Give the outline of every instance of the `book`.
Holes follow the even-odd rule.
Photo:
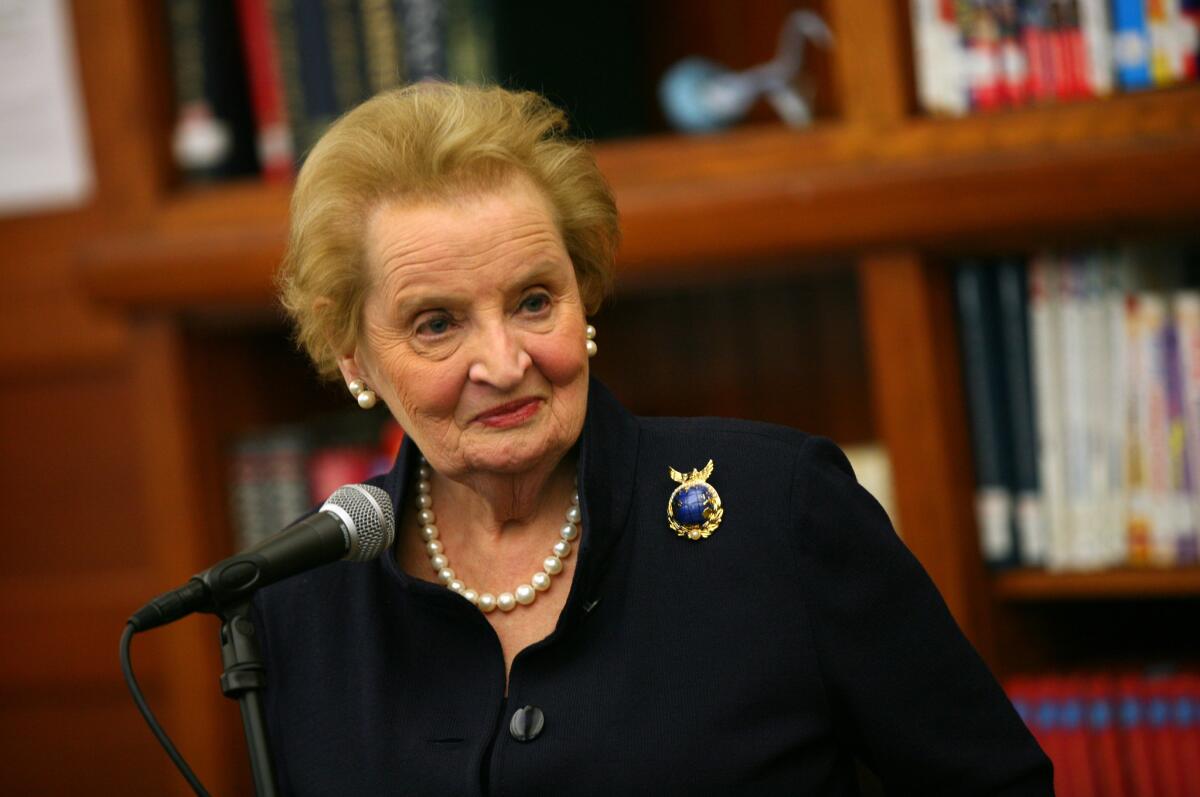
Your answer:
[[[923,109],[928,113],[962,116],[968,111],[968,97],[964,60],[965,50],[961,47],[953,0],[913,0],[910,7],[916,69],[918,99]]]
[[[975,472],[975,496],[976,518],[981,550],[988,565],[994,567],[1012,566],[1018,562],[1019,556],[1014,529],[1012,488],[1014,481],[1012,457],[1012,433],[1005,407],[1008,399],[1002,350],[998,292],[994,270],[979,261],[961,264],[954,274],[961,344],[961,357],[967,397]]]
[[[1164,384],[1166,419],[1167,490],[1166,517],[1170,532],[1174,536],[1172,561],[1177,565],[1184,566],[1197,564],[1197,532],[1192,503],[1192,477],[1188,461],[1185,401],[1178,325],[1175,315],[1165,321],[1162,331],[1162,373]]]
[[[1108,4],[1107,0],[1079,0],[1078,5],[1079,21],[1085,48],[1086,70],[1089,93],[1099,96],[1110,94],[1113,88],[1114,72],[1112,49],[1112,37]]]
[[[241,30],[244,59],[254,114],[258,158],[264,180],[272,183],[285,182],[290,179],[294,169],[295,149],[287,113],[277,42],[268,0],[238,0],[237,8]]]
[[[167,15],[176,111],[172,142],[174,160],[188,180],[203,181],[253,174],[258,171],[253,120],[245,73],[241,64],[239,30],[233,0],[167,0]]]
[[[971,110],[986,111],[996,109],[1004,104],[1004,88],[1005,82],[1000,45],[1000,32],[993,5],[986,0],[956,0],[957,16],[966,53],[967,79]]]
[[[1200,518],[1200,291],[1185,290],[1177,294],[1174,301],[1174,320],[1176,331],[1183,407],[1184,451],[1184,467],[1183,482],[1193,520]],[[1200,529],[1193,545],[1200,546]]]
[[[361,0],[360,18],[363,30],[364,60],[369,91],[373,94],[402,85],[405,79],[404,62],[403,36],[396,14],[396,9],[392,0]]]
[[[1034,404],[1029,336],[1028,279],[1024,262],[1014,258],[1006,258],[996,265],[1001,337],[1009,427],[1012,440],[1012,479],[1013,511],[1020,562],[1024,566],[1041,566],[1045,564],[1047,543],[1038,473],[1036,413]]]
[[[1140,480],[1133,487],[1131,512],[1145,523],[1145,559],[1140,557],[1134,563],[1167,566],[1175,564],[1176,548],[1176,534],[1170,518],[1171,495],[1166,384],[1167,356],[1167,306],[1165,298],[1159,293],[1145,291],[1137,297],[1134,344],[1139,350],[1138,370],[1135,375],[1137,438],[1137,449],[1140,454]]]
[[[1052,35],[1049,0],[1020,0],[1021,36],[1028,66],[1028,88],[1026,95],[1032,102],[1044,102],[1054,99],[1056,82],[1052,43]]]
[[[1118,82],[1123,89],[1134,90],[1152,86],[1150,66],[1150,45],[1144,0],[1112,0],[1113,56]]]
[[[1064,423],[1062,399],[1060,273],[1053,255],[1045,253],[1034,256],[1029,265],[1030,342],[1033,355],[1034,390],[1037,438],[1038,470],[1047,527],[1046,566],[1051,569],[1064,569],[1071,560],[1071,530],[1065,490]]]

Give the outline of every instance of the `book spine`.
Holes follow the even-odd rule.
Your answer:
[[[1079,0],[1063,0],[1066,7],[1067,53],[1070,77],[1070,96],[1077,98],[1091,97],[1097,94],[1092,89],[1091,68],[1087,60],[1087,42],[1080,17]]]
[[[1060,351],[1061,321],[1059,291],[1060,269],[1052,256],[1043,254],[1031,260],[1029,275],[1029,294],[1031,345],[1033,356],[1039,482],[1042,488],[1047,534],[1046,563],[1050,569],[1061,569],[1068,564],[1070,548],[1069,514],[1066,510],[1065,473],[1063,450],[1062,378]]]
[[[936,42],[940,0],[910,0],[910,23],[913,39],[913,50],[917,99],[921,109],[927,113],[937,113],[942,111],[942,100],[939,94],[939,70],[944,69],[944,64],[940,63],[939,54]]]
[[[997,27],[990,5],[982,0],[959,0],[957,5],[958,17],[967,54],[968,80],[971,109],[983,111],[994,110],[1002,105],[1004,83]]]
[[[1165,300],[1159,294],[1143,293],[1138,297],[1138,321],[1141,356],[1139,380],[1139,444],[1143,460],[1143,512],[1149,520],[1149,556],[1151,564],[1166,566],[1175,564],[1175,533],[1168,512],[1171,497],[1169,473],[1170,461],[1168,446],[1168,421],[1166,387],[1167,337],[1167,312]]]
[[[1012,496],[1011,437],[1003,410],[1006,392],[1003,383],[1003,368],[992,270],[980,262],[961,265],[956,274],[956,291],[959,314],[963,369],[966,382],[976,475],[976,509],[981,548],[986,561],[990,566],[999,567],[1014,564],[1016,557],[1013,529]]]
[[[1029,68],[1021,37],[1019,12],[1017,0],[995,0],[994,5],[999,34],[1000,48],[1000,59],[1004,99],[1007,104],[1014,106],[1024,105],[1028,102]]]
[[[361,7],[358,0],[323,0],[325,25],[336,114],[340,114],[354,107],[369,96],[367,86],[367,70],[361,12]]]
[[[1174,536],[1174,564],[1187,566],[1197,563],[1196,537],[1197,533],[1192,508],[1191,474],[1188,465],[1185,401],[1179,327],[1173,314],[1163,324],[1163,373],[1165,384],[1168,471],[1167,478],[1169,526]]]
[[[1028,285],[1025,264],[1013,259],[1006,259],[997,266],[997,277],[1007,395],[1006,399],[1011,425],[1013,460],[1013,486],[1018,547],[1021,564],[1025,566],[1043,566],[1046,558],[1046,537],[1040,497],[1037,455],[1037,433],[1031,370],[1031,353],[1029,339]]]
[[[1082,296],[1081,312],[1084,390],[1087,400],[1082,412],[1086,446],[1084,479],[1087,510],[1084,565],[1096,568],[1119,563],[1124,553],[1122,546],[1113,541],[1124,536],[1124,528],[1118,525],[1121,491],[1112,489],[1114,480],[1110,470],[1110,442],[1114,376],[1111,371],[1113,364],[1112,353],[1107,346],[1110,329],[1107,313],[1106,280],[1106,257],[1098,250],[1081,259]]]
[[[1105,422],[1109,482],[1104,492],[1109,498],[1105,521],[1107,544],[1105,562],[1116,567],[1129,561],[1128,532],[1129,474],[1128,470],[1130,393],[1131,389],[1126,300],[1128,292],[1123,262],[1117,254],[1110,254],[1104,261],[1104,277],[1103,298],[1106,330],[1104,336],[1107,346],[1109,366],[1107,392],[1110,397],[1108,418]]]
[[[446,0],[448,70],[450,79],[455,82],[481,84],[495,81],[497,70],[495,48],[494,11],[491,0]]]
[[[1153,83],[1150,71],[1150,44],[1145,9],[1143,0],[1113,0],[1112,9],[1114,37],[1113,44],[1113,54],[1118,82],[1123,89],[1134,90],[1149,87]]]
[[[267,182],[276,183],[288,181],[292,175],[295,156],[291,130],[287,116],[277,45],[268,0],[238,0],[239,19],[242,31],[244,55],[255,117],[257,149],[263,177]]]
[[[404,51],[408,81],[415,82],[426,79],[446,78],[447,74],[447,51],[445,8],[444,0],[396,0],[396,14],[404,34]]]
[[[327,30],[326,10],[323,0],[294,0],[297,50],[301,57],[299,61],[301,83],[304,96],[306,139],[314,144],[340,112],[335,89],[332,63]]]
[[[1055,81],[1050,32],[1049,0],[1020,0],[1021,27],[1021,37],[1028,67],[1028,87],[1025,95],[1032,101],[1041,103],[1050,100],[1054,97]]]
[[[1161,795],[1156,778],[1154,755],[1145,717],[1146,711],[1145,686],[1140,677],[1131,673],[1121,677],[1119,683],[1119,697],[1118,720],[1122,738],[1123,761],[1134,795]]]
[[[1183,59],[1183,74],[1185,80],[1194,81],[1200,77],[1200,0],[1182,0],[1181,6],[1180,27],[1179,34]]]
[[[271,19],[277,48],[280,76],[283,88],[284,103],[290,128],[295,159],[299,161],[315,141],[307,122],[308,118],[300,69],[300,58],[298,34],[295,16],[294,0],[270,0]]]
[[[1086,699],[1087,730],[1090,767],[1094,775],[1096,797],[1132,797],[1127,790],[1124,773],[1121,764],[1121,746],[1116,725],[1116,688],[1114,679],[1104,673],[1087,678],[1082,688]]]
[[[232,0],[167,0],[167,14],[175,91],[176,115],[172,143],[175,161],[189,180],[210,180],[257,172],[258,162],[254,152],[253,120],[244,72],[240,66],[240,34]]]
[[[1087,76],[1090,92],[1099,96],[1110,94],[1113,88],[1112,40],[1107,0],[1080,0],[1078,9],[1081,28],[1085,45],[1085,54],[1087,65]]]
[[[1146,0],[1146,18],[1150,49],[1150,75],[1154,85],[1162,86],[1169,85],[1175,80],[1175,58],[1174,35],[1168,0]]]
[[[1059,357],[1063,371],[1062,409],[1065,433],[1064,443],[1066,474],[1065,486],[1067,510],[1069,514],[1070,541],[1067,548],[1067,565],[1072,568],[1096,567],[1098,559],[1095,532],[1095,498],[1091,491],[1092,441],[1090,431],[1090,416],[1095,398],[1089,395],[1087,378],[1088,340],[1086,321],[1087,287],[1085,266],[1081,258],[1071,257],[1064,262],[1062,272],[1062,331]]]
[[[1191,789],[1189,797],[1200,794],[1200,674],[1189,672],[1178,676],[1179,690],[1176,696],[1173,712],[1175,724],[1180,735],[1181,758],[1180,762],[1184,783],[1189,785]]]
[[[1067,100],[1074,98],[1073,55],[1070,43],[1070,30],[1067,10],[1069,0],[1049,0],[1050,28],[1050,51],[1053,79],[1053,97],[1057,100]]]
[[[363,29],[363,38],[368,81],[372,94],[398,87],[404,79],[400,46],[400,32],[391,0],[362,0],[361,16]]]
[[[1178,340],[1180,375],[1183,396],[1184,462],[1184,479],[1193,520],[1200,519],[1200,291],[1183,291],[1175,296],[1175,318]],[[1200,522],[1197,529],[1192,545],[1200,550]]]

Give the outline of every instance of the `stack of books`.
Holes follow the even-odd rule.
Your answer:
[[[233,442],[230,459],[230,499],[237,549],[244,549],[279,531],[322,502],[340,486],[362,482],[391,468],[403,437],[401,428],[390,419],[379,422],[380,414],[372,413],[370,417],[347,419],[343,416],[315,420],[306,424],[286,425],[248,432]]]
[[[1036,103],[1066,101],[1197,80],[1200,0],[910,0],[918,98],[925,111],[953,116]]]
[[[975,464],[977,521],[983,553],[990,565],[1092,570],[1123,566],[1195,566],[1200,537],[1200,290],[1190,289],[1186,261],[1180,253],[1123,248],[1068,255],[1045,253],[1026,261],[1017,258],[964,262],[955,271],[961,350]]]
[[[1181,673],[1167,671],[1159,673],[1111,672],[1057,676],[1048,675],[1011,678],[1005,686],[1018,712],[1055,766],[1055,793],[1060,797],[1156,797],[1195,794],[1200,785],[1200,675],[1193,672]]]
[[[190,180],[219,179],[259,172],[269,183],[289,180],[297,162],[335,118],[379,91],[432,77],[477,83],[494,74],[490,5],[484,0],[166,0],[177,108],[173,148],[178,165]]]

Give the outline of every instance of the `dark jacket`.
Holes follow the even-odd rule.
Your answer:
[[[879,505],[858,485],[842,452],[825,439],[766,424],[717,419],[644,419],[630,416],[601,385],[593,382],[579,453],[584,532],[572,589],[554,633],[515,657],[506,701],[501,645],[484,616],[457,594],[402,573],[390,551],[375,562],[334,564],[270,587],[255,600],[269,678],[266,696],[271,744],[283,793],[332,795],[739,794],[857,795],[854,758],[862,758],[893,795],[1051,795],[1051,767],[990,673],[956,626],[931,581],[895,534]],[[676,485],[667,471],[703,468],[708,459],[726,514],[710,540],[682,540],[668,526],[665,508]],[[392,471],[377,481],[400,507],[405,499],[418,451],[407,441]],[[510,730],[513,714],[534,706],[543,721],[537,738],[519,742]]]

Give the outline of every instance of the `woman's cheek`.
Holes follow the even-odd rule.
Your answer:
[[[583,335],[581,330],[578,342],[570,335],[555,335],[531,340],[526,349],[534,365],[551,384],[558,386],[564,386],[579,378],[586,369],[587,359]]]

